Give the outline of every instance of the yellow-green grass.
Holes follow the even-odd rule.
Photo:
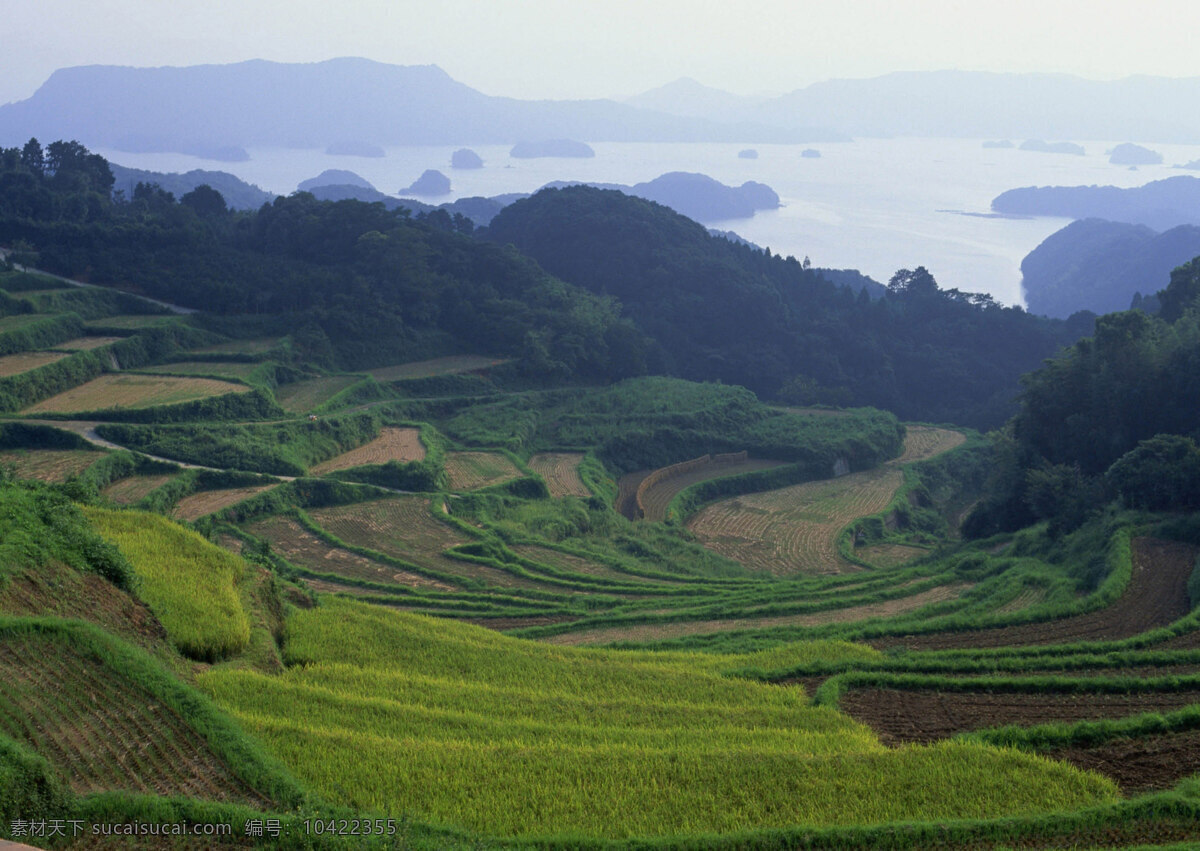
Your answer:
[[[215,379],[123,374],[106,374],[84,384],[58,394],[25,409],[23,413],[62,413],[96,411],[112,408],[143,408],[191,401],[250,390],[250,386]]]
[[[79,351],[91,350],[123,340],[126,338],[115,336],[84,336],[56,344],[53,348],[58,350],[74,352]]]
[[[0,452],[0,466],[11,466],[17,477],[56,483],[62,482],[74,475],[81,473],[102,457],[105,452],[81,449],[65,450],[49,450],[17,449]]]
[[[20,374],[54,362],[68,356],[65,352],[39,351],[37,352],[25,352],[0,357],[0,377],[6,377]]]
[[[163,375],[202,376],[213,376],[221,378],[238,379],[245,379],[249,377],[257,370],[261,368],[261,364],[240,362],[213,362],[199,361],[172,363],[138,369],[136,372]]]
[[[159,515],[85,507],[85,514],[100,534],[119,548],[132,565],[138,581],[137,592],[163,624],[174,644],[187,655],[206,660],[217,659],[244,649],[249,641],[250,624],[237,587],[245,569],[243,560],[209,542],[198,534],[182,527]]]
[[[507,360],[475,355],[459,355],[402,364],[370,370],[369,374],[379,381],[386,382],[430,377],[482,370],[504,364]]]
[[[501,483],[523,475],[505,455],[492,452],[449,452],[446,457],[445,466],[450,489],[458,491],[473,490]]]
[[[278,387],[275,392],[276,401],[288,413],[303,413],[316,408],[337,394],[363,379],[357,375],[340,375],[295,382]]]
[[[281,677],[214,669],[201,675],[200,684],[318,793],[351,806],[409,815],[496,835],[625,837],[741,830],[756,828],[1000,816],[1078,808],[1116,800],[1116,786],[1103,778],[1027,754],[960,743],[885,749],[870,730],[834,710],[811,705],[802,691],[722,676],[724,668],[772,666],[806,658],[863,658],[873,651],[831,641],[736,656],[560,648],[502,636],[486,629],[330,598],[321,607],[290,618],[285,656],[293,666]]]
[[[20,314],[4,317],[0,317],[0,332],[5,332],[21,328],[26,326],[52,317],[55,314],[35,314]]]

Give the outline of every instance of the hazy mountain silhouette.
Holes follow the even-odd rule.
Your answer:
[[[1139,187],[1125,189],[1112,186],[1026,187],[1006,191],[992,200],[992,209],[996,212],[1015,215],[1056,216],[1076,219],[1097,218],[1120,222],[1145,225],[1155,230],[1163,231],[1181,224],[1200,224],[1200,178],[1182,175],[1151,182]]]

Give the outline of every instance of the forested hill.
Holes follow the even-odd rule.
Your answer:
[[[902,418],[957,422],[983,427],[999,425],[1012,411],[1019,378],[1066,344],[1090,331],[1090,320],[1082,317],[1072,323],[1037,318],[1018,308],[1004,308],[986,296],[939,289],[925,269],[897,274],[886,297],[875,301],[829,283],[791,257],[787,259],[708,235],[702,227],[666,208],[616,192],[581,187],[544,191],[501,210],[488,229],[491,240],[513,244],[555,275],[597,293],[620,299],[627,317],[658,343],[650,366],[681,377],[720,380],[801,403],[873,405],[893,410]]]

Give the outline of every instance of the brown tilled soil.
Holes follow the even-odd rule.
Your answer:
[[[839,703],[841,710],[873,728],[885,743],[926,742],[949,737],[961,732],[1014,724],[1025,726],[1055,722],[1070,722],[1106,718],[1116,718],[1150,712],[1174,710],[1200,701],[1200,691],[1162,691],[1122,694],[946,692],[879,688],[855,688],[844,692]]]
[[[1105,774],[1115,780],[1126,795],[1134,795],[1171,788],[1181,780],[1200,771],[1200,729],[1181,732],[1116,740],[1089,747],[1071,747],[1055,749],[1043,754],[1052,758],[1067,761],[1081,768]]]
[[[878,649],[901,646],[912,649],[929,650],[996,647],[1064,643],[1091,640],[1109,640],[1130,637],[1145,631],[1166,625],[1184,616],[1191,609],[1185,587],[1199,548],[1192,545],[1150,538],[1138,538],[1133,540],[1133,569],[1130,583],[1122,597],[1113,605],[1102,610],[1049,622],[957,632],[885,637],[869,642]]]
[[[74,475],[81,473],[102,457],[104,453],[93,450],[74,449],[72,450],[11,450],[0,453],[0,466],[12,466],[16,475],[21,478],[35,479],[46,482],[59,483]]]
[[[107,486],[101,490],[102,495],[119,505],[126,506],[132,505],[143,498],[152,491],[161,486],[171,479],[171,475],[138,475],[119,480]]]
[[[449,483],[449,488],[454,491],[466,491],[487,487],[520,477],[522,473],[502,453],[463,451],[461,452],[448,452],[446,456],[445,468]]]
[[[692,485],[715,478],[733,476],[775,467],[784,466],[785,462],[763,459],[748,459],[743,461],[731,462],[710,461],[654,483],[644,491],[642,500],[645,519],[661,522],[666,519],[666,510],[671,500],[684,489]]]
[[[538,453],[529,458],[528,467],[545,480],[551,497],[576,496],[585,498],[591,495],[578,474],[578,466],[584,456],[580,453]]]
[[[204,491],[187,496],[178,502],[173,513],[175,517],[190,521],[220,511],[276,486],[274,484],[249,487]]]
[[[0,701],[14,708],[16,713],[0,713],[0,730],[45,756],[59,770],[75,793],[86,794],[109,790],[125,790],[154,795],[180,795],[216,801],[240,801],[263,807],[267,802],[242,782],[203,742],[185,720],[131,680],[71,648],[65,642],[26,636],[0,640]]]
[[[419,438],[419,429],[383,427],[378,437],[368,443],[312,467],[309,472],[314,475],[323,475],[327,473],[365,465],[381,465],[393,461],[404,463],[423,460],[426,454],[425,448]]]

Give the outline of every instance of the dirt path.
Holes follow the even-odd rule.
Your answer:
[[[1133,569],[1130,583],[1122,597],[1114,604],[1101,610],[1048,622],[957,632],[885,637],[868,642],[877,648],[903,647],[924,650],[959,649],[1066,643],[1079,641],[1121,639],[1166,625],[1184,616],[1191,608],[1185,586],[1200,548],[1183,543],[1147,538],[1136,538],[1133,542]]]

